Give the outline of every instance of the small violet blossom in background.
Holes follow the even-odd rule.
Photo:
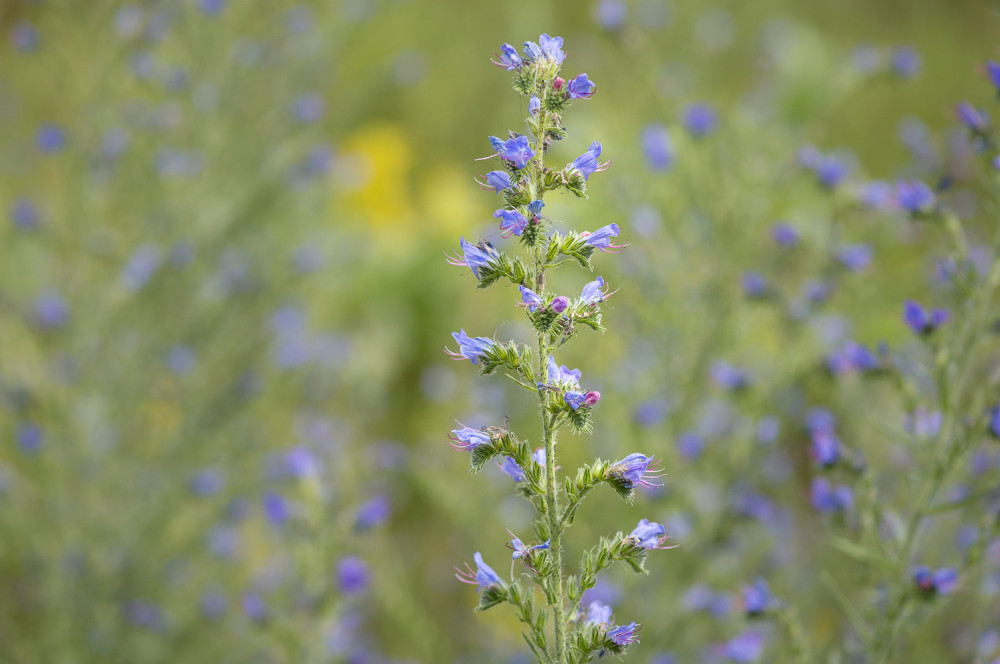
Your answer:
[[[693,104],[686,109],[684,113],[683,124],[688,133],[695,138],[702,138],[711,134],[715,130],[718,119],[716,111],[711,107],[705,104]]]
[[[912,300],[908,300],[904,303],[903,318],[904,322],[908,325],[915,334],[922,335],[926,335],[930,334],[943,325],[948,319],[948,311],[939,308],[931,309],[926,309],[918,303]]]
[[[942,568],[932,572],[927,566],[922,565],[915,568],[912,573],[913,580],[919,591],[927,595],[947,595],[954,591],[958,584],[958,575],[955,569],[949,568]]]

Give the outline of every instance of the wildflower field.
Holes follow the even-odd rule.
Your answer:
[[[0,664],[154,663],[559,664],[620,660],[652,664],[997,664],[1000,660],[1000,128],[1000,4],[983,0],[758,1],[606,0],[489,3],[449,0],[0,0]]]

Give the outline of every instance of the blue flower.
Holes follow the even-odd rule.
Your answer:
[[[593,8],[592,13],[593,19],[608,30],[613,30],[621,28],[624,24],[627,14],[627,6],[624,0],[600,0]]]
[[[43,433],[40,427],[32,423],[26,423],[20,425],[17,430],[16,436],[20,449],[26,454],[35,454],[40,451],[43,441]]]
[[[596,404],[600,399],[600,393],[596,391],[590,391],[586,393],[574,390],[568,391],[564,394],[564,401],[575,411],[582,407],[590,407]]]
[[[849,510],[853,505],[853,493],[850,488],[845,485],[840,485],[835,488],[824,478],[818,477],[813,480],[811,487],[811,501],[813,506],[821,512],[836,512]]]
[[[218,493],[225,487],[225,479],[221,472],[213,468],[206,468],[197,472],[191,479],[189,483],[192,492],[199,496],[210,496]]]
[[[798,244],[799,240],[799,235],[797,230],[792,226],[786,223],[779,223],[772,226],[771,235],[774,241],[781,247],[789,248]]]
[[[19,198],[15,201],[11,211],[11,219],[14,225],[23,230],[27,230],[34,229],[38,224],[40,219],[40,215],[36,206],[30,200],[23,198]]]
[[[510,456],[505,456],[503,464],[497,463],[498,467],[506,474],[512,478],[516,482],[523,482],[526,478],[525,474],[522,468],[519,466],[514,458]]]
[[[672,166],[674,159],[674,152],[672,142],[667,128],[661,125],[649,125],[643,131],[641,135],[642,148],[651,169],[655,171],[667,170]]]
[[[66,146],[66,138],[63,130],[60,126],[49,123],[41,126],[36,135],[36,141],[40,150],[46,153],[52,153],[60,151]]]
[[[536,96],[532,96],[529,100],[528,109],[529,115],[534,116],[539,112],[541,105],[540,98]]]
[[[921,63],[921,59],[919,55],[912,47],[905,46],[897,49],[891,54],[891,67],[894,73],[901,78],[907,79],[915,77],[920,69]]]
[[[828,467],[836,464],[839,458],[839,439],[834,433],[824,430],[817,430],[812,432],[812,443],[811,454],[814,460],[822,467]]]
[[[513,235],[520,236],[524,231],[529,221],[519,212],[515,210],[499,209],[494,212],[493,217],[502,219],[501,224],[502,236],[507,238]]]
[[[569,81],[566,85],[566,93],[568,98],[573,99],[583,98],[588,100],[596,91],[596,85],[588,79],[587,73],[582,73]]]
[[[494,585],[502,586],[503,584],[499,576],[484,561],[480,552],[474,553],[474,559],[477,569],[473,572],[467,563],[464,571],[456,568],[456,578],[463,583],[477,584],[477,592]]]
[[[543,543],[529,547],[525,545],[520,539],[515,536],[508,530],[512,538],[507,545],[512,551],[512,561],[521,558],[528,564],[530,560],[532,551],[538,550],[542,550],[550,548],[550,540],[547,540]]]
[[[925,310],[920,304],[912,300],[907,300],[904,304],[903,320],[909,326],[914,333],[921,335],[927,335],[933,332],[948,320],[948,315],[947,311],[937,308],[929,310]]]
[[[872,250],[870,246],[866,244],[847,245],[840,249],[837,255],[838,260],[844,267],[853,272],[857,272],[862,270],[869,266],[872,260]]]
[[[446,255],[448,264],[456,266],[466,266],[470,268],[477,279],[479,279],[479,268],[487,265],[498,255],[494,248],[487,242],[483,242],[478,245],[473,245],[466,241],[463,236],[459,241],[465,256],[461,257],[456,254],[452,256]]]
[[[354,526],[355,530],[363,532],[384,523],[390,515],[391,509],[391,503],[389,497],[383,494],[379,494],[360,506],[355,513],[354,520]]]
[[[911,214],[917,214],[930,211],[935,203],[935,197],[933,191],[924,183],[920,181],[901,181],[896,182],[893,199],[899,208]]]
[[[1000,63],[988,59],[985,64],[986,71],[989,78],[992,83],[1000,93]]]
[[[566,365],[557,366],[554,357],[549,354],[547,365],[547,378],[549,386],[558,387],[578,387],[582,374],[580,369],[569,370]]]
[[[541,211],[544,206],[544,202],[541,200],[535,200],[528,204],[527,209],[534,217],[540,215]]]
[[[292,110],[295,117],[299,122],[307,124],[316,122],[322,118],[325,113],[326,107],[325,101],[321,95],[315,93],[311,93],[300,96],[296,99],[293,104]]]
[[[610,624],[612,620],[612,608],[608,605],[596,600],[590,603],[588,607],[588,613],[584,623],[592,625]]]
[[[467,359],[471,360],[473,364],[478,364],[479,357],[492,349],[494,343],[492,339],[484,337],[469,337],[462,328],[459,332],[453,332],[452,335],[454,339],[459,346],[459,352],[445,351],[455,360]]]
[[[483,189],[492,189],[497,193],[512,188],[513,184],[509,174],[503,171],[491,171],[485,175],[485,182],[478,182]]]
[[[993,436],[1000,438],[1000,406],[995,406],[991,409],[989,429]]]
[[[956,570],[949,568],[942,568],[932,572],[927,566],[921,565],[913,569],[912,576],[914,581],[920,591],[927,595],[944,595],[949,594],[954,591],[957,586],[958,576]]]
[[[663,475],[659,470],[659,461],[640,453],[632,453],[608,468],[607,473],[608,478],[623,485],[625,489],[631,489],[637,486],[644,486],[648,488],[663,486],[651,481]]]
[[[522,66],[523,60],[518,54],[513,46],[505,42],[501,47],[501,53],[495,60],[491,60],[492,63],[509,71],[515,70]]]
[[[226,0],[200,0],[199,5],[200,11],[206,15],[215,16],[219,15],[224,9],[226,4]]]
[[[268,616],[268,609],[266,604],[259,594],[251,592],[244,595],[241,602],[243,610],[247,617],[256,622],[262,622],[266,620]]]
[[[348,595],[358,594],[366,590],[369,584],[369,574],[367,564],[359,558],[354,556],[347,556],[338,561],[337,566],[337,575],[338,585],[341,592]]]
[[[542,58],[543,56],[541,47],[537,43],[529,41],[525,41],[523,51],[525,58],[528,62],[533,62]]]
[[[584,238],[586,244],[605,252],[618,253],[614,250],[620,250],[627,245],[621,245],[613,244],[611,240],[619,236],[620,232],[618,225],[614,223],[602,227],[592,232],[584,232],[579,235]]]
[[[661,524],[652,522],[644,518],[639,521],[635,529],[628,535],[627,539],[630,539],[635,546],[646,549],[659,549],[676,548],[673,546],[667,547],[663,545],[667,538],[664,534],[666,528]]]
[[[943,422],[943,416],[940,410],[929,411],[922,407],[918,406],[912,413],[908,414],[904,417],[903,427],[906,432],[918,438],[931,439],[935,438],[938,434]]]
[[[50,289],[43,292],[35,299],[33,307],[34,319],[38,326],[47,329],[56,329],[64,326],[69,320],[69,307],[65,300],[57,291]]]
[[[750,664],[758,661],[763,652],[764,640],[762,636],[755,632],[745,632],[736,636],[725,644],[722,649],[723,655],[730,660],[739,664]]]
[[[547,34],[540,34],[539,44],[542,55],[555,63],[560,64],[565,60],[565,53],[561,50],[564,40],[560,37],[551,37]]]
[[[691,135],[696,138],[700,138],[708,135],[714,131],[717,123],[717,114],[714,109],[705,104],[693,104],[687,108],[684,114],[684,126]]]
[[[960,102],[956,108],[956,114],[960,122],[972,131],[976,133],[985,133],[989,128],[990,120],[987,112],[977,108],[966,102]]]
[[[529,311],[533,313],[539,309],[544,303],[541,297],[539,296],[531,290],[522,285],[519,287],[522,297],[522,301]]]
[[[452,447],[457,450],[464,451],[470,451],[478,446],[491,443],[491,439],[488,433],[469,427],[464,427],[461,429],[451,430]]]
[[[752,271],[747,271],[742,275],[741,282],[743,291],[745,296],[752,299],[765,297],[768,293],[769,288],[766,278],[758,272]]]
[[[638,623],[632,622],[627,625],[619,626],[612,628],[606,633],[606,637],[618,646],[625,646],[638,641],[636,633],[639,628]]]
[[[721,387],[728,390],[738,390],[748,387],[751,381],[749,373],[743,369],[735,366],[725,361],[720,360],[713,363],[710,369],[710,373],[714,382]]]
[[[569,299],[565,296],[558,296],[553,299],[551,305],[551,309],[556,313],[563,313],[568,307],[569,303]]]
[[[23,52],[27,52],[37,50],[40,44],[40,40],[37,29],[31,24],[25,21],[21,21],[16,24],[11,31],[11,41],[16,49]]]
[[[765,580],[761,578],[757,578],[752,585],[743,587],[742,591],[744,610],[750,616],[758,616],[764,614],[770,606],[772,599],[768,586]]]
[[[268,492],[264,497],[262,503],[265,516],[268,522],[275,527],[283,526],[291,516],[290,509],[286,500],[279,494],[272,492]]]
[[[504,142],[497,143],[493,141],[500,141],[494,137],[489,137],[496,151],[501,158],[511,162],[515,168],[523,169],[535,154],[530,146],[528,137],[524,135],[519,135]]]
[[[590,282],[583,287],[580,298],[581,304],[596,304],[602,302],[615,292],[608,292],[604,290],[605,284],[604,278],[599,276],[596,280]]]
[[[587,152],[586,152],[572,162],[570,166],[581,173],[586,181],[592,173],[606,170],[611,161],[601,163],[599,160],[602,150],[601,142],[595,141],[590,146]]]
[[[137,248],[130,257],[120,273],[119,278],[126,289],[135,292],[141,290],[157,271],[162,263],[162,252],[158,246],[151,244],[144,244]]]

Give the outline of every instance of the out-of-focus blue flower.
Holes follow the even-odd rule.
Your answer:
[[[501,45],[501,53],[490,61],[494,64],[504,68],[509,71],[516,69],[522,66],[523,60],[512,45],[505,43]]]
[[[600,393],[596,391],[592,391],[585,393],[579,391],[571,390],[564,394],[564,401],[575,411],[582,407],[589,407],[597,403],[600,399]]]
[[[452,335],[454,339],[459,346],[459,352],[445,351],[455,360],[467,359],[471,360],[473,364],[478,364],[478,360],[481,355],[492,349],[494,343],[492,339],[484,337],[469,337],[462,328],[459,332],[453,332]]]
[[[269,492],[264,497],[262,501],[262,505],[265,517],[270,524],[276,527],[280,527],[284,525],[290,517],[291,513],[288,503],[281,495],[274,492]]]
[[[722,654],[729,660],[738,664],[750,664],[759,660],[763,652],[764,644],[764,639],[762,635],[756,632],[751,631],[742,633],[725,643],[722,649]]]
[[[528,108],[529,115],[534,116],[539,112],[541,105],[540,98],[536,96],[533,96],[529,99]]]
[[[745,296],[752,299],[761,298],[765,297],[769,291],[769,287],[766,278],[758,272],[752,271],[746,271],[741,278],[742,289]]]
[[[890,64],[891,68],[894,73],[901,78],[907,79],[915,77],[919,72],[921,65],[921,59],[919,55],[912,47],[905,46],[895,49],[891,55]]]
[[[636,622],[632,622],[627,625],[618,626],[608,630],[605,636],[610,640],[617,645],[622,646],[626,646],[639,640],[636,633],[640,626]]]
[[[362,560],[354,556],[347,556],[338,561],[337,566],[337,575],[338,585],[341,592],[349,595],[358,594],[366,590],[369,584],[369,574],[367,564]]]
[[[896,182],[893,199],[896,205],[902,210],[912,214],[926,213],[932,210],[935,204],[935,196],[932,190],[924,183],[920,181],[901,181]]]
[[[674,157],[673,145],[668,130],[665,126],[653,124],[646,127],[641,134],[640,140],[643,150],[651,169],[655,171],[667,170],[673,165]]]
[[[602,227],[592,232],[583,232],[579,234],[584,239],[587,245],[597,248],[605,252],[614,253],[626,246],[612,243],[611,239],[620,236],[620,231],[617,224],[613,223]]]
[[[935,438],[939,433],[943,420],[943,416],[940,410],[929,411],[922,407],[917,407],[913,412],[905,415],[903,425],[904,430],[911,435],[919,438],[930,439]]]
[[[602,146],[599,141],[595,141],[590,146],[587,152],[578,157],[571,163],[571,167],[579,171],[583,176],[586,182],[591,174],[605,170],[609,166],[610,162],[598,162],[602,151]]]
[[[662,524],[651,522],[647,519],[643,518],[627,537],[633,541],[636,546],[646,549],[666,549],[675,548],[676,545],[672,546],[663,546],[668,537],[664,536],[665,528]]]
[[[505,456],[503,463],[497,463],[498,467],[506,474],[512,478],[516,482],[520,482],[524,481],[526,477],[523,469],[519,466],[514,458],[510,456]]]
[[[989,419],[989,429],[993,436],[1000,439],[1000,406],[995,406],[991,408]]]
[[[225,8],[227,0],[200,0],[198,6],[200,11],[206,15],[215,16],[219,15]]]
[[[21,451],[27,454],[35,454],[39,452],[43,443],[43,433],[41,429],[38,425],[29,422],[19,425],[16,432],[16,438]]]
[[[705,442],[703,437],[694,431],[685,431],[678,435],[675,442],[679,453],[684,457],[688,459],[695,459],[701,456],[705,446]]]
[[[830,353],[827,357],[827,366],[831,373],[837,375],[853,371],[873,371],[881,368],[878,358],[866,345],[847,340],[841,348]]]
[[[776,244],[783,247],[789,248],[798,244],[799,240],[799,235],[796,229],[792,226],[786,223],[777,223],[772,228],[771,233],[772,237]]]
[[[185,345],[178,345],[171,348],[167,354],[166,363],[170,371],[177,375],[184,375],[190,373],[197,365],[197,357],[193,349]]]
[[[599,601],[595,600],[588,605],[588,612],[584,623],[593,625],[608,624],[612,623],[612,607]]]
[[[12,44],[18,51],[25,52],[35,51],[39,48],[41,41],[37,30],[32,24],[25,21],[21,21],[14,25],[11,31],[10,36]]]
[[[249,592],[243,595],[241,603],[244,612],[247,617],[256,622],[262,622],[268,619],[268,608],[262,597],[257,592]]]
[[[383,524],[389,518],[391,511],[391,502],[388,496],[381,494],[377,494],[358,508],[355,514],[354,523],[355,530],[360,531],[365,531]]]
[[[493,217],[501,219],[501,229],[503,238],[508,238],[512,235],[519,236],[523,233],[529,221],[519,212],[515,210],[499,209],[494,212]]]
[[[718,386],[728,390],[739,390],[748,387],[751,381],[749,373],[745,370],[735,366],[725,361],[720,360],[713,363],[710,369],[710,374],[713,380]]]
[[[822,512],[837,512],[850,510],[853,505],[853,493],[850,488],[845,485],[841,485],[834,488],[826,478],[817,477],[813,479],[811,490],[811,502],[816,509]]]
[[[37,296],[33,305],[33,319],[40,328],[54,330],[66,325],[70,315],[68,303],[55,289],[47,289]]]
[[[757,439],[763,443],[771,443],[778,439],[781,428],[780,422],[778,418],[771,416],[765,416],[760,419],[757,425]]]
[[[212,468],[204,468],[196,473],[190,480],[190,488],[192,492],[199,496],[209,496],[218,494],[225,487],[225,479],[222,473],[218,469]]]
[[[991,82],[997,89],[1000,93],[1000,64],[992,60],[987,60],[985,64],[987,75]]]
[[[772,601],[772,597],[770,593],[768,585],[763,578],[756,578],[752,585],[746,586],[742,589],[744,611],[750,616],[758,616],[766,613]]]
[[[596,304],[602,302],[613,294],[613,292],[610,293],[605,290],[605,283],[603,277],[598,276],[596,280],[590,282],[583,287],[580,298],[580,302],[584,304]]]
[[[913,569],[912,576],[914,581],[920,591],[929,595],[947,595],[954,591],[958,584],[958,575],[956,570],[952,568],[942,568],[932,572],[927,566],[921,565]]]
[[[688,106],[684,113],[683,123],[686,130],[695,138],[701,138],[713,133],[717,125],[718,117],[716,111],[711,107],[705,104],[699,103]]]
[[[40,215],[36,206],[29,200],[25,198],[18,198],[14,203],[11,209],[11,220],[16,227],[23,230],[31,230],[37,227],[40,219]]]
[[[872,261],[873,255],[871,247],[866,244],[857,244],[842,247],[837,254],[837,259],[844,267],[853,272],[858,272],[868,267]]]
[[[716,617],[722,617],[729,614],[731,603],[728,596],[714,591],[705,584],[696,584],[689,589],[682,599],[682,604],[685,609],[692,612],[701,611],[707,612]]]
[[[823,431],[833,431],[836,426],[836,419],[832,412],[823,407],[816,407],[809,410],[807,414],[805,423],[807,428],[810,432]]]
[[[36,144],[41,151],[47,153],[53,153],[58,152],[64,149],[66,145],[66,138],[64,130],[59,125],[48,123],[41,126],[38,130],[36,136]]]
[[[624,0],[599,0],[592,10],[592,16],[594,20],[607,30],[617,30],[623,26],[627,15],[627,6]]]
[[[292,109],[293,114],[298,121],[304,123],[314,123],[321,119],[325,113],[326,109],[326,105],[325,101],[321,95],[314,93],[310,93],[301,96],[296,99],[293,104]]]
[[[473,572],[467,563],[465,571],[456,568],[456,578],[463,583],[477,584],[477,592],[494,585],[502,586],[503,584],[499,576],[484,561],[480,552],[474,553],[474,559],[477,569]]]
[[[541,297],[539,296],[531,290],[522,285],[519,288],[521,293],[523,305],[531,312],[533,313],[539,309],[544,303]]]
[[[569,81],[565,86],[567,97],[571,99],[580,99],[578,98],[589,99],[596,91],[596,86],[593,82],[589,80],[586,73],[581,73]]]
[[[829,467],[835,465],[839,458],[839,440],[837,436],[830,431],[824,430],[814,430],[812,434],[811,456],[821,467]]]
[[[228,526],[216,526],[210,530],[207,536],[207,548],[212,555],[221,558],[232,558],[236,553],[240,545],[240,537],[237,530]]]
[[[882,181],[871,181],[860,186],[858,193],[859,200],[866,206],[875,210],[884,210],[890,207],[895,202],[895,190],[892,184]]]
[[[979,109],[967,102],[960,102],[956,108],[956,114],[960,122],[973,132],[978,133],[984,133],[989,129],[990,123],[989,115],[985,110]]]
[[[319,460],[311,449],[307,447],[299,445],[294,447],[286,452],[284,456],[284,460],[285,472],[290,476],[297,479],[306,479],[318,476],[320,471],[321,465]]]
[[[137,248],[130,257],[123,268],[119,276],[124,287],[131,291],[136,292],[142,289],[156,272],[162,263],[162,252],[159,246],[151,244],[144,244]]]
[[[504,171],[491,171],[485,175],[485,182],[480,182],[480,186],[485,189],[491,189],[498,193],[505,190],[510,189],[513,185],[509,174]]]
[[[456,266],[466,266],[470,268],[477,279],[479,279],[479,268],[488,265],[492,259],[498,256],[496,251],[489,243],[484,242],[479,245],[474,245],[468,242],[462,237],[460,243],[464,256],[459,258],[457,254],[453,255],[446,255],[448,264]]]
[[[453,442],[450,444],[454,449],[462,451],[470,451],[478,446],[491,443],[491,436],[485,432],[469,427],[462,427],[464,428],[452,430],[450,438]]]
[[[904,303],[903,316],[903,320],[911,329],[915,333],[919,335],[928,335],[944,324],[948,319],[948,314],[946,310],[938,308],[930,309],[926,309],[918,303],[912,300],[908,300]]]
[[[200,602],[201,610],[205,617],[213,621],[218,620],[224,616],[228,609],[228,601],[224,593],[216,587],[205,592],[202,596]]]
[[[607,469],[608,477],[619,482],[627,489],[631,489],[637,486],[643,486],[649,488],[655,488],[663,485],[651,481],[664,475],[659,469],[660,461],[640,453],[633,453],[618,461]]]

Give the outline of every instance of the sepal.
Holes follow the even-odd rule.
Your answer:
[[[498,584],[493,584],[483,589],[479,595],[479,602],[476,608],[477,611],[484,611],[504,602],[508,601],[508,589]]]
[[[572,166],[568,166],[563,170],[558,173],[559,177],[559,184],[580,198],[587,198],[586,189],[586,181],[582,172]]]
[[[587,244],[586,239],[574,231],[564,236],[558,233],[553,234],[548,244],[546,252],[547,263],[551,263],[561,254],[574,259],[583,267],[593,271],[593,267],[590,260],[595,251],[594,247]]]
[[[487,264],[479,268],[479,282],[476,288],[485,289],[500,279],[505,278],[515,285],[528,285],[529,270],[520,257],[512,258],[505,253],[499,252],[496,257]]]
[[[531,363],[533,354],[530,347],[520,345],[512,341],[506,342],[497,342],[479,356],[482,367],[480,375],[488,375],[493,373],[500,367],[506,367],[511,369],[528,379],[532,381],[534,373]]]

